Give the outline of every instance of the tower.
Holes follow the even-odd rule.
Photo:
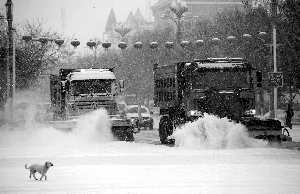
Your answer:
[[[108,41],[112,43],[116,42],[115,41],[115,28],[117,23],[115,15],[113,9],[111,9],[108,19],[106,24],[105,31],[103,34],[103,41]]]
[[[146,0],[146,20],[147,22],[151,22],[152,21],[152,17],[151,14],[152,16],[151,11],[151,0]]]

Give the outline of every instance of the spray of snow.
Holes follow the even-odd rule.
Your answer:
[[[84,140],[97,142],[99,141],[104,142],[111,141],[113,140],[113,136],[111,132],[111,122],[107,111],[103,108],[104,109],[99,109],[94,111],[89,114],[82,117],[78,119],[78,123],[75,129],[74,128],[74,133],[80,137],[83,137]]]
[[[265,147],[267,144],[267,142],[260,140],[254,139],[248,136],[245,126],[241,124],[229,121],[227,118],[219,118],[213,115],[204,114],[203,118],[200,118],[194,122],[188,123],[183,126],[175,131],[172,138],[175,138],[175,146],[181,147],[189,149],[237,149],[253,147]]]
[[[76,127],[70,131],[58,130],[52,127],[49,122],[51,115],[42,115],[40,108],[37,108],[36,103],[27,102],[22,104],[21,108],[16,109],[15,112],[16,119],[14,121],[13,125],[3,125],[0,129],[0,146],[5,147],[13,147],[11,146],[21,147],[28,146],[33,147],[37,145],[58,147],[63,146],[82,145],[87,144],[108,142],[114,140],[111,130],[111,124],[108,113],[105,109],[99,109],[78,118]]]

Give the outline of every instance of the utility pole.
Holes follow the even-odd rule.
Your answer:
[[[272,21],[273,37],[273,57],[274,73],[278,72],[277,71],[276,50],[276,28],[277,10],[277,0],[272,0],[271,3],[271,10],[273,22]],[[276,118],[277,116],[277,88],[278,87],[274,86],[274,115],[272,115],[270,116]]]
[[[14,101],[15,91],[15,51],[14,40],[13,21],[13,4],[11,0],[7,0],[6,5],[5,3],[6,9],[7,18],[8,26],[8,44],[7,69],[7,102],[9,106],[8,108],[9,114],[7,118],[12,119],[14,115],[13,112]]]

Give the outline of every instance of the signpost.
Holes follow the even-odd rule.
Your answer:
[[[283,73],[281,72],[270,72],[268,73],[269,77],[270,86],[277,87],[283,87]]]

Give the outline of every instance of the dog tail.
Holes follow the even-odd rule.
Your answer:
[[[27,163],[25,166],[25,169],[30,169],[28,168],[27,167]]]

